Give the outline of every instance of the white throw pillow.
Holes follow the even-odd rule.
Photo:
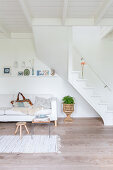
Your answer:
[[[39,97],[35,97],[35,105],[34,103],[35,107],[43,107],[45,109],[51,109],[51,98],[47,99]]]

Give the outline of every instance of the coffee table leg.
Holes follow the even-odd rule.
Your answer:
[[[32,122],[32,133],[31,136],[33,140],[34,130],[34,126],[35,126]]]
[[[50,122],[49,124],[49,139],[50,137]]]

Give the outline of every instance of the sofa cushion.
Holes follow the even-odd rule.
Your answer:
[[[51,109],[51,98],[48,99],[39,97],[36,96],[35,101],[35,105],[34,103],[35,107],[43,107],[45,109]]]
[[[52,114],[52,109],[42,109],[44,110],[39,110],[39,111],[34,114],[36,115],[48,115]]]
[[[20,116],[26,116],[26,114],[18,111],[14,111],[11,109],[9,109],[5,111],[5,115]]]
[[[5,115],[5,114],[4,110],[0,108],[0,116]]]
[[[11,109],[9,109],[5,111],[5,115],[19,116],[29,116],[29,115],[19,111],[15,111]],[[48,114],[46,115],[50,114],[49,115],[52,113],[52,109],[42,109],[44,110],[40,110],[35,113],[34,116],[37,115],[42,115],[45,114],[43,115]]]

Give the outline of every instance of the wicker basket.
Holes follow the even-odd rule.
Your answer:
[[[70,113],[71,111],[71,114],[74,110],[74,104],[63,104],[63,112],[66,112],[64,113],[69,112]]]

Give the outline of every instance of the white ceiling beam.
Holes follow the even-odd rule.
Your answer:
[[[105,0],[102,6],[97,14],[95,18],[95,24],[99,24],[99,23],[103,18],[106,13],[112,4],[113,2],[113,0]]]
[[[67,15],[68,4],[69,0],[64,0],[63,10],[62,17],[62,22],[64,26],[65,24],[65,22]]]
[[[60,18],[33,18],[32,21],[32,25],[35,26],[62,26],[62,19]],[[88,19],[90,18],[83,18],[85,19],[81,18],[69,18],[65,19],[65,26],[95,26],[94,21],[94,19],[92,18]],[[100,22],[100,26],[111,26],[109,27],[113,26],[113,19],[111,18],[105,18]]]
[[[33,37],[32,33],[11,33],[11,38],[16,39],[32,39]]]
[[[62,26],[62,19],[60,18],[33,18],[32,21],[32,25],[35,26]],[[94,21],[93,17],[92,19],[87,18],[83,19],[79,18],[68,18],[66,19],[65,20],[65,26],[87,26],[85,25],[90,26],[94,26]],[[112,22],[113,24],[113,19]]]
[[[105,37],[110,34],[113,30],[113,26],[111,26],[107,27],[101,28],[100,37],[101,39]]]
[[[27,7],[24,0],[18,0],[21,7],[25,16],[30,27],[32,27],[32,18],[28,8]]]
[[[11,36],[9,35],[11,35],[9,31],[1,24],[0,25],[0,31],[6,38],[10,38]]]

